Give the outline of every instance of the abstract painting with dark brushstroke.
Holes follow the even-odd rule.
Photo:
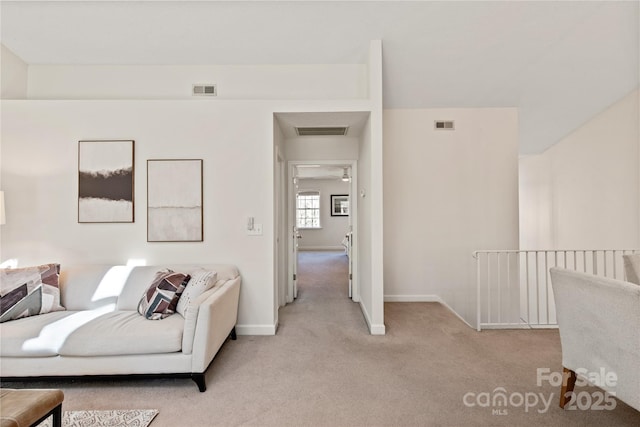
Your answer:
[[[134,222],[134,141],[129,140],[125,141],[79,141],[79,196],[78,221],[82,223],[121,222]]]

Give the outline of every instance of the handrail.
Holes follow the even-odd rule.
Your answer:
[[[477,254],[484,253],[512,253],[535,252],[614,252],[612,251],[621,252],[636,252],[640,251],[640,249],[629,248],[627,249],[533,249],[511,250],[477,250],[472,253],[473,257],[477,259]]]

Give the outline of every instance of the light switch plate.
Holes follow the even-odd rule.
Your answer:
[[[247,230],[247,235],[255,236],[264,234],[263,233],[262,230],[262,224],[260,224],[254,223],[253,229],[251,230]]]

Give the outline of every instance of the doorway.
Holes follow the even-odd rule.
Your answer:
[[[337,282],[344,282],[344,295],[355,302],[359,302],[356,277],[357,255],[357,201],[352,197],[357,187],[357,161],[325,161],[321,162],[301,161],[289,161],[289,180],[291,184],[288,196],[289,200],[289,224],[291,248],[289,262],[290,270],[287,302],[293,302],[298,296],[300,286],[314,282],[318,272],[324,270],[332,275],[332,286]],[[340,270],[344,270],[344,277],[339,277]]]
[[[361,214],[363,224],[369,224],[370,212],[366,210],[359,212],[358,204],[364,196],[365,190],[360,191],[358,169],[360,156],[364,155],[362,166],[364,171],[371,170],[371,158],[369,149],[373,142],[371,130],[371,116],[369,111],[336,111],[332,112],[274,112],[274,207],[275,253],[274,280],[276,311],[288,305],[292,306],[287,311],[296,310],[295,300],[297,295],[297,284],[298,250],[301,244],[314,251],[319,247],[323,252],[331,250],[340,251],[343,259],[348,260],[345,290],[343,302],[363,315],[366,325],[370,325],[367,304],[371,303],[370,280],[362,286],[359,282],[360,273],[358,221]],[[343,230],[341,236],[330,243],[310,242],[311,236],[307,230],[302,230],[302,239],[297,237],[295,204],[298,179],[308,179],[312,169],[334,168],[334,179],[340,180],[346,172],[349,178],[346,190],[323,190],[326,199],[320,208],[328,217],[333,206],[337,215],[344,213],[350,228]],[[361,183],[371,184],[370,173],[366,172]],[[364,241],[370,244],[369,232]],[[361,290],[368,299],[361,298]],[[280,179],[283,169],[285,174],[284,179]],[[331,195],[336,196],[332,204]],[[274,319],[278,324],[278,313]],[[367,246],[364,254],[369,254]],[[342,244],[348,242],[347,247]]]

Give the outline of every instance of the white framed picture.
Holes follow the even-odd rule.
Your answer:
[[[203,241],[203,182],[202,175],[203,159],[149,159],[147,165],[147,242],[192,242]]]

